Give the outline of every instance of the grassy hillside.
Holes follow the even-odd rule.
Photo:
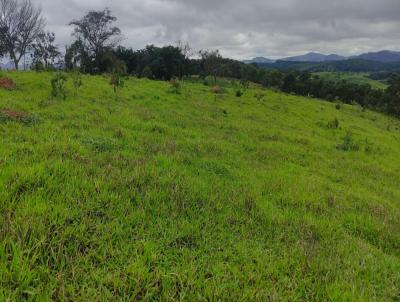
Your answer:
[[[51,74],[8,73],[18,86],[15,91],[0,90],[0,140],[0,301],[158,301],[396,301],[400,299],[400,121],[353,106],[342,105],[282,94],[253,87],[240,98],[235,97],[233,88],[225,87],[225,93],[216,98],[209,87],[194,83],[186,83],[180,95],[172,93],[168,83],[145,80],[129,79],[117,98],[105,77],[85,77],[83,87],[76,98],[71,90],[66,100],[49,98]],[[253,95],[266,94],[260,102]]]
[[[380,81],[374,80],[370,78],[368,73],[363,73],[343,72],[317,72],[319,73],[314,73],[317,75],[328,80],[336,81],[340,81],[344,80],[352,83],[361,84],[367,84],[371,85],[372,88],[377,89],[385,89],[389,86],[384,83]]]

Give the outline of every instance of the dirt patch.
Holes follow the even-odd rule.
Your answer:
[[[218,94],[222,93],[222,88],[219,86],[217,85],[212,87],[212,92],[216,94]]]
[[[13,121],[25,124],[33,124],[36,120],[36,118],[32,115],[23,111],[16,110],[10,109],[4,109],[0,110],[0,122]]]
[[[16,87],[16,85],[12,79],[4,77],[0,78],[0,88],[6,89],[9,90],[14,90]]]

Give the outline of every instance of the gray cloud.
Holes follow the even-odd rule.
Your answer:
[[[66,24],[73,19],[80,18],[88,10],[109,7],[118,18],[118,24],[125,37],[123,44],[135,48],[141,48],[148,44],[163,45],[181,40],[188,41],[196,50],[219,48],[223,55],[241,59],[260,55],[272,57],[277,57],[301,54],[308,51],[316,51],[349,55],[369,51],[385,49],[400,50],[400,0],[331,0],[327,1],[315,0],[249,0],[245,1],[231,0],[71,0],[32,0],[36,3],[40,4],[47,19],[48,29],[55,32],[60,46],[70,43],[72,29]]]

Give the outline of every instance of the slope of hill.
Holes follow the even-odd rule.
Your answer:
[[[317,75],[323,78],[333,81],[342,81],[344,80],[348,82],[359,84],[366,84],[370,85],[373,89],[385,89],[389,86],[382,81],[380,81],[371,79],[369,74],[367,73],[337,72],[318,72],[314,74]]]
[[[273,63],[276,61],[274,60],[263,57],[257,57],[250,60],[247,60],[243,61],[244,63],[249,64],[263,64],[268,63],[266,64]]]
[[[281,59],[281,61],[298,62],[318,62],[335,61],[347,59],[345,57],[334,54],[328,55],[321,54],[319,53],[311,52],[304,55],[291,57]]]
[[[366,53],[356,57],[359,59],[362,59],[367,60],[380,62],[387,63],[396,62],[400,62],[400,52],[398,52],[385,50],[383,51],[376,52]]]
[[[400,295],[400,189],[398,183],[400,176],[400,121],[354,106],[340,105],[283,94],[252,87],[240,98],[235,97],[235,88],[225,84],[223,94],[215,96],[209,86],[186,82],[180,94],[173,94],[168,83],[145,80],[129,79],[117,96],[104,76],[85,76],[82,89],[75,98],[69,83],[66,100],[49,98],[51,73],[9,73],[18,86],[14,91],[0,91],[0,211],[0,300],[75,301],[130,301],[149,300],[178,301],[287,301],[396,300]]]

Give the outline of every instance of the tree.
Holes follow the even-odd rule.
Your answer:
[[[33,65],[42,65],[46,70],[54,64],[56,59],[60,57],[61,54],[58,49],[56,45],[54,45],[55,38],[55,34],[50,32],[41,32],[36,39],[35,42],[32,46],[33,51],[31,55],[33,60]]]
[[[180,66],[180,77],[182,80],[184,76],[189,74],[190,70],[190,59],[193,55],[193,51],[189,43],[188,42],[184,42],[180,40],[177,44],[177,48],[178,48],[183,58],[183,61],[181,65]]]
[[[21,59],[27,52],[43,29],[45,24],[40,8],[34,7],[30,0],[0,0],[0,48],[3,54],[8,54],[13,61],[16,69],[18,69],[18,66]]]
[[[90,71],[91,67],[91,61],[89,55],[85,50],[82,41],[79,39],[73,43],[69,46],[66,47],[65,58],[65,62],[66,68],[67,70],[71,70],[80,69],[80,71],[85,72],[86,72]]]
[[[81,46],[80,50],[82,51],[94,61],[94,66],[92,71],[100,71],[102,67],[100,64],[101,57],[106,54],[117,45],[120,40],[120,36],[121,32],[119,28],[112,25],[118,19],[111,15],[111,11],[108,9],[101,11],[90,11],[81,19],[70,22],[70,25],[74,26],[74,34],[78,41],[80,41]]]
[[[209,51],[203,51],[203,50],[199,52],[203,68],[207,75],[212,76],[214,80],[214,85],[218,84],[217,83],[217,77],[219,74],[222,62],[222,57],[219,52],[219,50]]]

